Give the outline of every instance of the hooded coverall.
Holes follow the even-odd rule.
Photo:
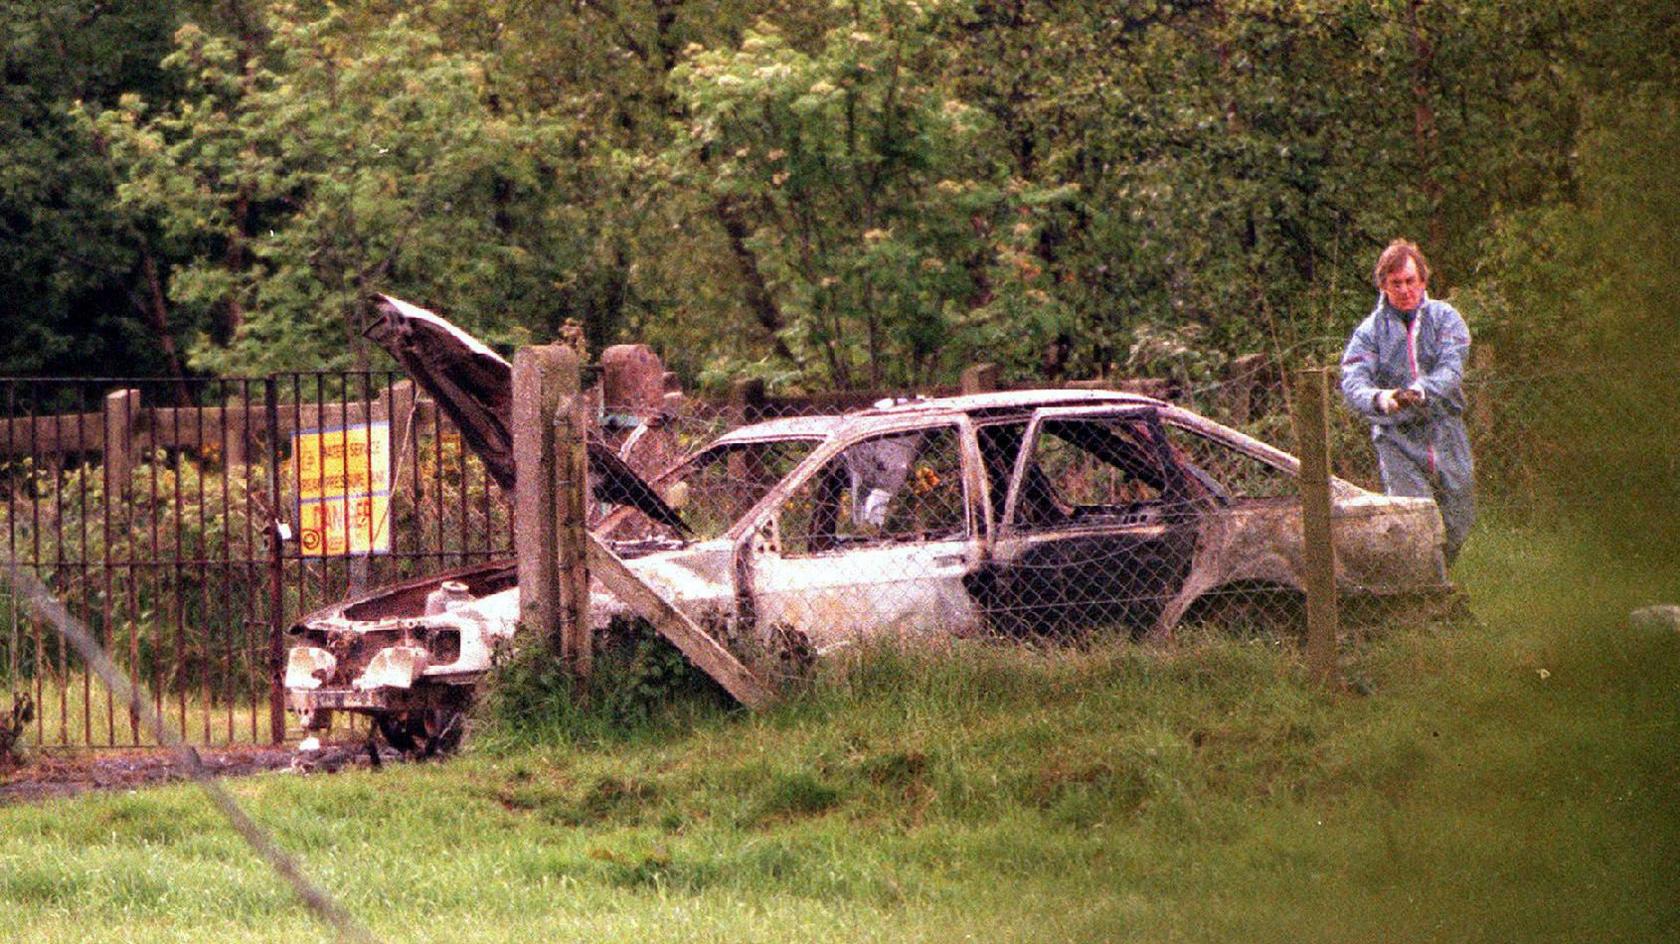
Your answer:
[[[1462,415],[1466,407],[1461,382],[1471,338],[1463,318],[1451,305],[1425,297],[1410,318],[1380,297],[1376,309],[1353,331],[1341,363],[1341,390],[1349,407],[1369,422],[1385,489],[1389,495],[1435,498],[1441,513],[1445,530],[1447,561],[1454,559],[1467,536],[1474,519],[1471,451]],[[1389,414],[1380,413],[1376,401],[1381,390],[1421,390],[1425,403]]]

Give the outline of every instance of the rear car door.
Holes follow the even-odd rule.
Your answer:
[[[1205,489],[1176,461],[1154,407],[1045,408],[1034,413],[1021,439],[988,561],[970,577],[970,588],[993,627],[1006,632],[1058,635],[1113,625],[1136,632],[1149,628],[1189,575],[1200,518],[1206,507]]]

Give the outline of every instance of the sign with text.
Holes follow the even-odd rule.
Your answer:
[[[353,426],[299,431],[293,437],[293,455],[297,472],[299,546],[304,556],[333,556],[390,553],[389,507],[390,477],[389,423],[383,421]]]

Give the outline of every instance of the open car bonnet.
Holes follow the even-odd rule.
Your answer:
[[[459,429],[468,446],[483,460],[489,473],[501,488],[511,494],[516,482],[510,421],[512,410],[512,366],[484,344],[436,314],[390,296],[380,295],[377,309],[379,316],[363,333],[392,355],[410,377],[439,403]]]
[[[379,316],[363,333],[391,354],[413,380],[439,403],[460,431],[466,444],[482,459],[490,476],[506,494],[513,495],[516,485],[512,427],[513,373],[510,363],[474,337],[433,312],[387,295],[379,295],[376,308]],[[593,495],[600,501],[636,507],[652,519],[666,523],[681,534],[688,530],[674,510],[603,442],[593,438],[587,443]]]

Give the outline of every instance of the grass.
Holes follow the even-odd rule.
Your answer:
[[[1625,612],[1680,587],[1671,563],[1608,569],[1597,550],[1558,533],[1480,531],[1458,568],[1482,625],[1397,627],[1350,652],[1347,670],[1370,694],[1325,694],[1305,685],[1298,658],[1278,645],[1194,635],[1167,653],[1125,645],[1047,654],[979,647],[932,655],[884,651],[831,677],[810,694],[758,717],[713,712],[674,732],[647,725],[621,737],[501,739],[454,762],[321,777],[261,776],[232,785],[250,811],[387,941],[521,941],[551,938],[614,941],[1655,941],[1680,936],[1680,902],[1671,880],[1680,831],[1680,634],[1628,630]],[[191,789],[171,788],[0,809],[0,934],[33,941],[327,940]]]

